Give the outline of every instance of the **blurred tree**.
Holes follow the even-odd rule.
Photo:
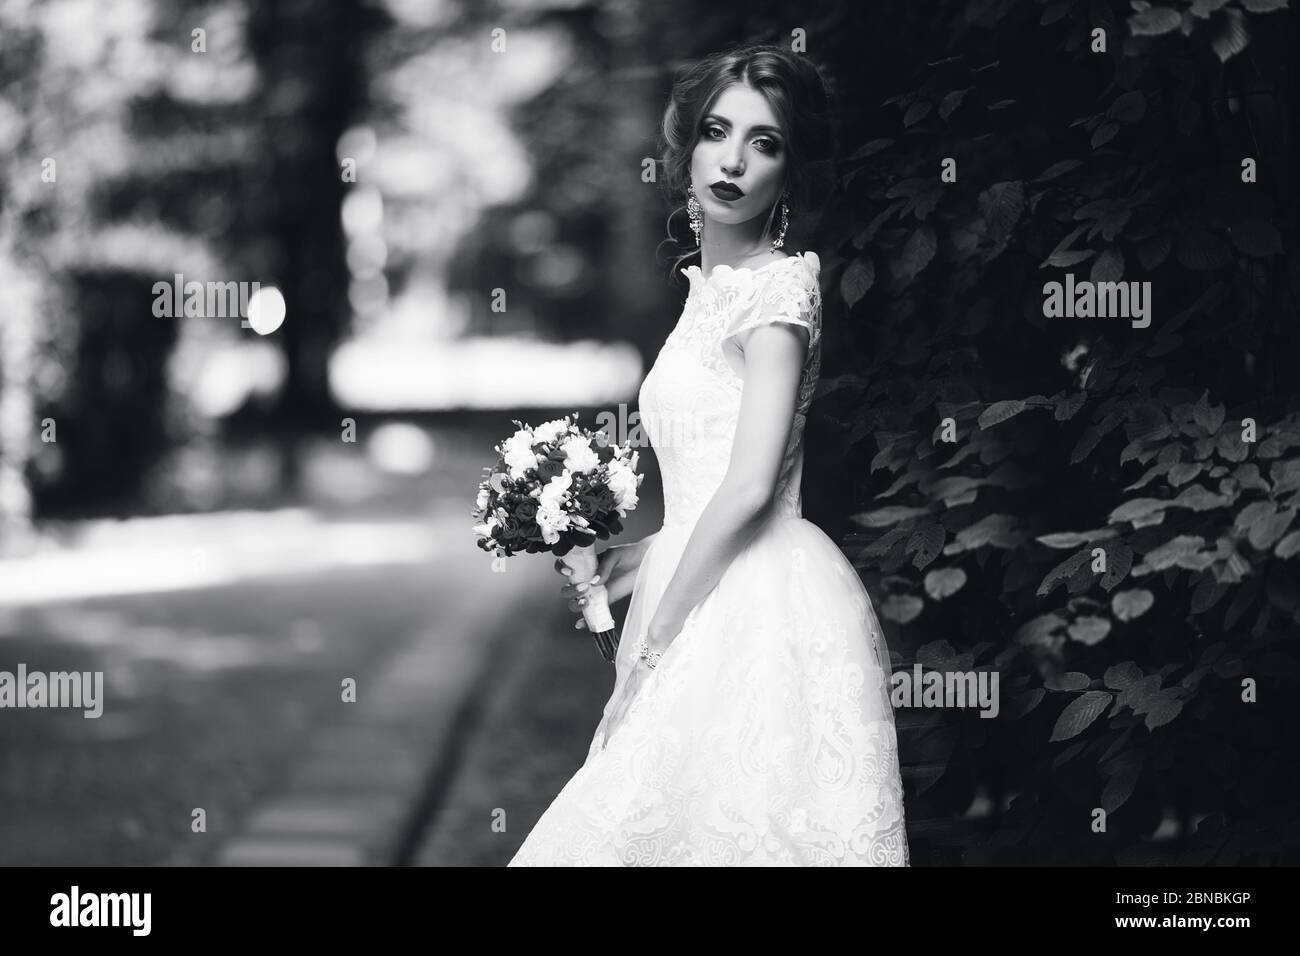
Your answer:
[[[290,433],[324,417],[336,423],[326,384],[325,361],[349,314],[338,210],[343,188],[334,147],[364,89],[358,63],[368,17],[359,3],[206,4],[127,0],[99,10],[92,29],[69,3],[45,4],[15,0],[0,7],[0,138],[7,144],[0,186],[0,274],[9,293],[0,349],[0,525],[11,535],[36,513],[85,514],[133,508],[209,506],[220,502],[155,479],[170,450],[189,444],[200,454],[199,474],[217,471],[217,414],[192,402],[204,357],[214,346],[257,338],[234,317],[155,316],[153,283],[173,280],[259,283],[281,287],[289,318],[273,338],[286,352],[287,382],[274,416]],[[40,442],[38,424],[53,418],[58,442]]]
[[[337,427],[339,415],[327,384],[328,355],[349,322],[348,275],[340,207],[346,188],[337,152],[339,139],[364,106],[368,79],[361,64],[370,30],[382,21],[371,8],[355,0],[339,0],[325,4],[301,0],[253,4],[248,29],[249,45],[262,80],[253,108],[261,127],[260,138],[267,148],[261,162],[250,163],[245,171],[255,234],[266,238],[269,257],[261,265],[286,297],[287,319],[277,334],[285,353],[287,375],[271,424],[294,446],[303,431],[324,422],[329,430]],[[299,471],[298,455],[290,452],[285,459],[288,493],[296,489]]]

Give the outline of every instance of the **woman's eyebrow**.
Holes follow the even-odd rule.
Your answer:
[[[751,132],[769,132],[781,136],[782,134],[780,128],[765,124],[761,124],[751,127]],[[732,123],[724,117],[718,114],[712,113],[707,113],[704,118],[707,120],[711,119],[727,127],[731,127]]]

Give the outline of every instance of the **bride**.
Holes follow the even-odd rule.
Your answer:
[[[508,865],[909,865],[895,727],[888,691],[890,667],[879,620],[856,572],[831,538],[802,516],[803,431],[821,363],[821,304],[818,254],[782,252],[787,223],[807,202],[819,172],[830,168],[835,144],[824,81],[810,61],[774,46],[752,46],[710,55],[677,77],[663,118],[661,155],[666,186],[685,197],[700,260],[682,269],[690,284],[683,310],[640,389],[639,410],[662,472],[665,501],[663,528],[642,541],[606,548],[593,581],[605,581],[611,602],[631,594],[617,655],[614,687],[583,763],[546,811]],[[577,611],[589,582],[571,582],[562,589]]]

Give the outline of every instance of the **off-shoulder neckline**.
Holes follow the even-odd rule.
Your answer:
[[[724,263],[715,264],[708,277],[703,276],[700,266],[693,264],[683,267],[680,271],[689,277],[697,278],[708,284],[717,275],[747,273],[753,275],[776,266],[798,260],[807,265],[811,265],[817,262],[816,253],[812,252],[800,252],[769,262],[757,267],[733,267]]]

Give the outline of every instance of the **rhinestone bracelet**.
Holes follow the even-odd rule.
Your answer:
[[[653,652],[649,650],[647,639],[644,635],[639,644],[639,650],[640,658],[646,661],[651,669],[656,668],[662,656],[662,652]]]

